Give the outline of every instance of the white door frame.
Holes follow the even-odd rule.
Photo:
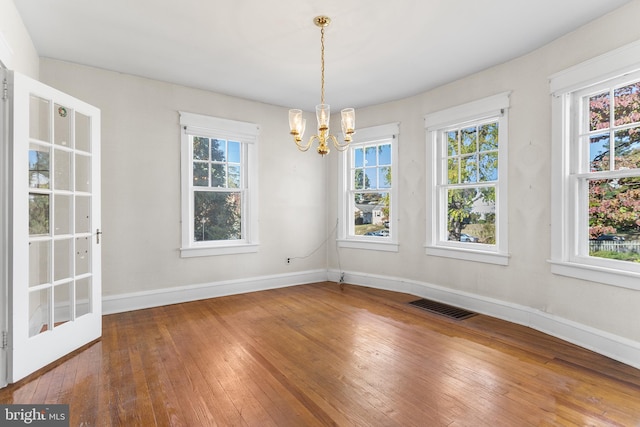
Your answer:
[[[0,255],[0,372],[0,388],[5,387],[8,379],[7,372],[8,364],[6,341],[8,330],[8,311],[9,307],[8,292],[8,270],[9,266],[8,259],[9,241],[8,236],[9,186],[9,155],[8,148],[9,144],[8,123],[8,100],[4,100],[4,70],[10,68],[13,52],[4,36],[0,31]]]

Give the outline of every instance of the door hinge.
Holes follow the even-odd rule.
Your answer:
[[[8,98],[8,83],[6,79],[6,77],[3,81],[3,92],[2,99],[6,101]]]
[[[6,349],[8,345],[8,332],[6,331],[2,331],[2,339],[0,347],[2,349]]]

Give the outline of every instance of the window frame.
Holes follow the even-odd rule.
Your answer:
[[[508,117],[510,102],[510,91],[509,91],[425,115],[427,165],[431,168],[427,184],[427,212],[431,212],[431,221],[427,220],[425,254],[430,255],[507,266],[509,261],[508,244],[508,206],[507,201]],[[495,245],[452,241],[448,239],[447,214],[448,205],[446,191],[450,186],[446,178],[448,170],[445,164],[447,159],[447,142],[445,134],[452,129],[462,129],[469,126],[498,121],[498,179],[490,182],[490,186],[494,186],[496,195]],[[482,187],[482,181],[470,186]]]
[[[640,291],[640,266],[634,263],[588,256],[588,242],[578,237],[588,232],[588,196],[588,188],[583,188],[589,179],[597,177],[584,168],[590,157],[579,142],[581,126],[584,118],[580,111],[584,108],[582,101],[589,94],[620,86],[625,82],[635,82],[640,80],[640,42],[635,42],[589,60],[550,76],[550,88],[552,108],[552,181],[551,220],[551,272],[556,274]],[[628,170],[598,172],[598,177],[609,178],[629,176]]]
[[[343,155],[339,157],[338,166],[339,173],[338,186],[338,221],[339,225],[337,241],[338,247],[393,252],[398,252],[398,190],[397,186],[398,156],[398,145],[400,129],[400,122],[386,124],[359,129],[353,136],[353,140]],[[351,170],[354,163],[354,149],[369,145],[380,145],[387,143],[391,143],[391,169],[392,179],[390,188],[381,188],[374,191],[379,192],[388,192],[390,200],[389,231],[389,237],[356,235],[352,232],[354,210],[352,208],[351,198],[358,189],[352,188]]]
[[[259,243],[258,238],[258,203],[257,184],[258,168],[257,155],[258,137],[260,129],[256,124],[180,111],[181,143],[181,212],[182,216],[180,257],[184,258],[258,252]],[[211,191],[237,192],[241,193],[241,238],[236,240],[194,241],[194,192],[206,188],[193,185],[193,150],[192,137],[216,138],[240,143],[241,176],[239,189],[224,187],[220,189],[211,189]]]

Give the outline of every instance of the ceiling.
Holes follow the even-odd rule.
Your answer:
[[[32,38],[39,55],[212,91],[286,107],[312,111],[320,99],[320,30],[312,23],[315,16],[326,15],[333,19],[325,34],[326,100],[335,110],[348,106],[360,108],[417,94],[527,53],[633,0],[324,0],[320,1],[296,0],[16,0],[15,4]]]

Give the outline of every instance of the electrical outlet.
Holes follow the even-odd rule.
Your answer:
[[[287,258],[286,261],[287,264],[290,264],[291,262],[291,258]]]

